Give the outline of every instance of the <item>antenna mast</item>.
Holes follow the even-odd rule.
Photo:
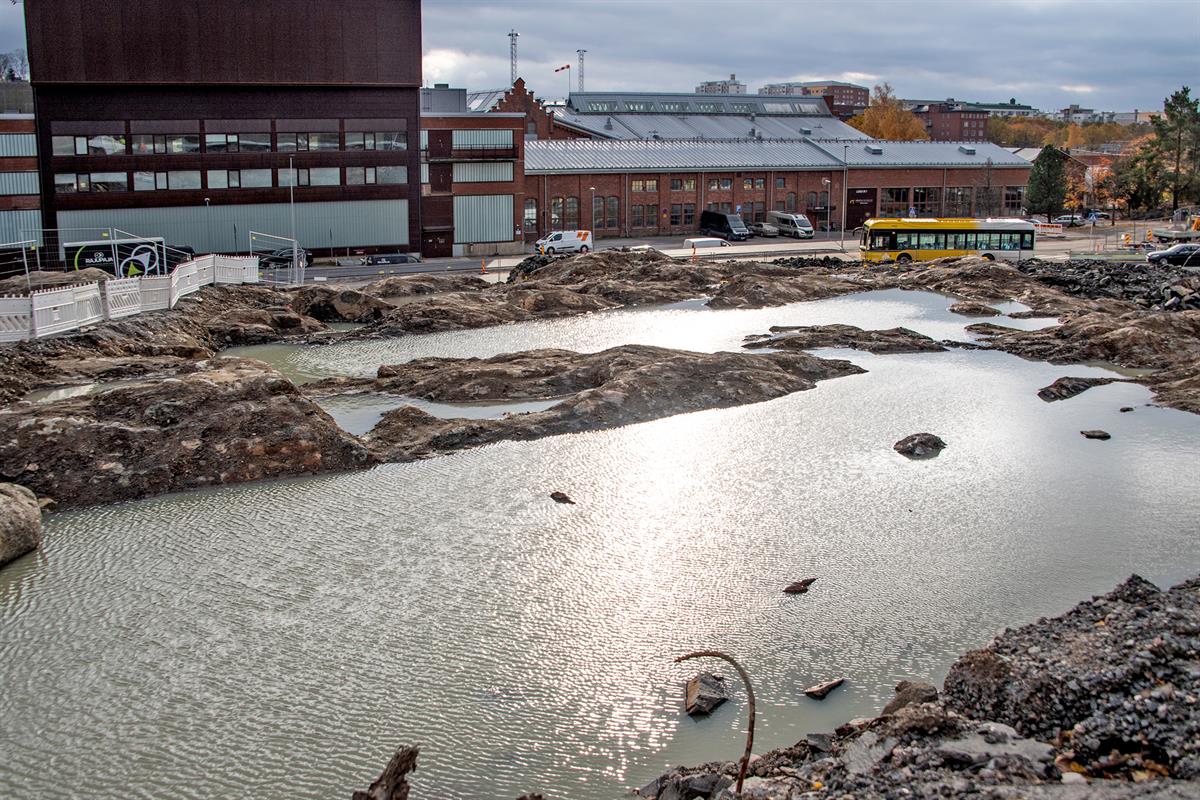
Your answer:
[[[510,83],[515,84],[518,76],[517,55],[517,39],[520,34],[511,28],[508,36],[510,39]]]
[[[584,90],[584,66],[586,49],[578,49],[577,51],[578,57],[578,91],[582,93]]]

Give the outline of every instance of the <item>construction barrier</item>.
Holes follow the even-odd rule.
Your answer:
[[[29,338],[32,322],[31,298],[26,296],[18,297],[5,296],[0,298],[0,342],[12,342],[19,341]]]
[[[140,278],[130,278],[107,280],[103,284],[105,303],[105,313],[108,319],[116,319],[136,314],[142,312],[142,300],[140,282]]]

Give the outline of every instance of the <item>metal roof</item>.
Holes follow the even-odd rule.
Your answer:
[[[717,139],[746,139],[759,136],[772,139],[794,139],[803,137],[828,138],[869,138],[864,134],[830,115],[772,115],[690,114],[614,113],[581,114],[568,108],[555,110],[555,117],[567,125],[589,131],[599,137],[617,139],[687,139],[694,138]]]
[[[466,97],[468,110],[472,112],[477,112],[484,113],[490,111],[505,95],[507,89],[495,89],[493,90],[487,90],[468,92]]]
[[[1029,167],[1028,162],[990,143],[894,142],[851,140],[768,139],[758,140],[628,140],[578,139],[574,140],[532,140],[525,143],[525,170],[527,174],[540,174],[644,171],[653,172],[753,169],[842,169],[844,152],[848,166],[858,168],[883,167],[984,167],[989,164],[994,167]]]
[[[574,92],[568,96],[568,107],[577,114],[637,113],[762,115],[769,114],[820,116],[830,116],[822,97],[739,94],[735,95],[683,93]]]

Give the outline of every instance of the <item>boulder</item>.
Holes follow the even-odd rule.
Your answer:
[[[360,289],[362,293],[377,298],[397,298],[454,292],[479,291],[492,285],[475,275],[460,273],[449,274],[421,273],[410,275],[398,275],[386,277],[370,283]]]
[[[895,688],[895,696],[883,709],[880,715],[889,715],[908,705],[933,702],[937,701],[939,695],[936,687],[931,684],[923,682],[912,682],[905,680],[897,684]]]
[[[1111,439],[1111,434],[1102,430],[1084,430],[1080,432],[1085,438],[1097,440],[1107,440]]]
[[[352,800],[409,800],[411,787],[407,779],[408,774],[416,770],[419,747],[403,746],[398,749],[381,774],[370,786],[367,791],[355,791],[352,795]]]
[[[282,337],[303,335],[327,331],[327,326],[317,320],[297,313],[289,307],[274,306],[265,308],[247,308],[235,309],[216,315],[208,320],[205,327],[213,342],[219,347],[257,344],[276,341]]]
[[[792,583],[783,589],[784,594],[806,594],[810,587],[817,579],[816,577],[808,577]]]
[[[91,395],[38,404],[19,403],[0,410],[0,479],[18,482],[66,507],[118,501],[172,491],[294,475],[363,468],[377,461],[357,439],[341,430],[331,418],[274,369],[257,360],[225,358],[200,362],[192,373],[173,378],[141,381]]]
[[[729,699],[729,695],[724,677],[708,672],[702,672],[689,679],[686,684],[685,710],[689,715],[696,716],[707,715]]]
[[[804,690],[804,694],[811,698],[820,700],[825,698],[832,691],[844,683],[845,678],[837,678],[808,687]]]
[[[340,322],[365,323],[379,319],[388,311],[392,309],[392,305],[364,292],[337,286],[321,285],[308,285],[294,291],[291,306],[298,314],[310,317],[321,322]]]
[[[566,493],[559,491],[555,491],[550,494],[551,499],[560,504],[574,504],[574,502]]]
[[[999,316],[1001,312],[985,303],[968,301],[953,304],[949,307],[949,311],[953,313],[965,316],[980,317],[988,317]]]
[[[0,483],[0,567],[5,564],[39,547],[41,542],[41,511],[37,496],[24,486],[7,483]]]
[[[917,433],[906,437],[894,444],[894,450],[911,459],[923,459],[936,457],[947,445],[940,437],[930,433]]]
[[[1051,384],[1039,390],[1038,395],[1043,401],[1052,402],[1071,398],[1090,388],[1109,384],[1120,379],[1110,378],[1063,377],[1056,380]]]

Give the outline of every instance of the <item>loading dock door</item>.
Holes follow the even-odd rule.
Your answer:
[[[449,257],[453,255],[453,230],[438,231],[425,229],[422,233],[422,244],[421,253],[424,258],[432,258]]]
[[[848,199],[846,213],[846,230],[851,231],[862,226],[867,219],[875,216],[877,189],[868,188],[848,189]]]
[[[452,154],[453,144],[453,131],[449,130],[430,130],[427,132],[428,140],[428,155],[430,159],[450,158]]]

